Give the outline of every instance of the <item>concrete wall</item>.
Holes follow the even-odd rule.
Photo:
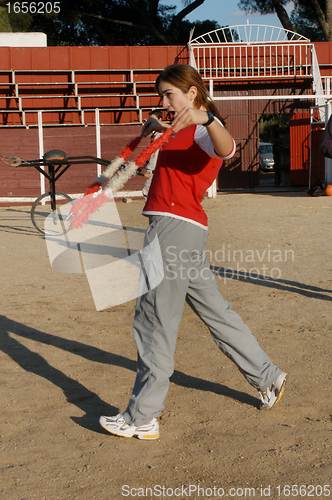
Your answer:
[[[47,47],[47,38],[46,34],[38,32],[18,33],[7,32],[5,33],[0,33],[0,46],[3,47]]]

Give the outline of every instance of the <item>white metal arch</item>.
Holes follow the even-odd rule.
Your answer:
[[[310,40],[300,34],[278,27],[273,26],[247,23],[243,25],[236,25],[223,27],[209,32],[196,38],[191,40],[190,43],[195,44],[214,43],[244,43],[248,44],[273,42],[278,43],[282,42],[301,41],[310,43]]]

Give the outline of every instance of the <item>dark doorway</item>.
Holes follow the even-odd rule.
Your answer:
[[[259,116],[259,143],[261,144],[259,177],[259,186],[290,186],[290,143],[289,114],[282,113],[280,114],[264,114]],[[271,156],[274,161],[272,168]],[[268,154],[271,148],[273,154]],[[266,146],[262,144],[264,142]]]

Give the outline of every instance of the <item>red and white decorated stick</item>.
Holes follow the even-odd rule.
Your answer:
[[[161,148],[163,144],[168,141],[169,138],[174,131],[170,128],[159,137],[152,142],[138,155],[134,161],[129,163],[125,170],[120,171],[116,176],[112,178],[106,187],[111,189],[113,193],[115,193],[124,186],[124,185],[136,172],[139,167],[143,167],[146,163],[152,154]]]
[[[79,214],[84,208],[87,203],[85,197],[93,194],[97,192],[103,185],[107,179],[111,179],[113,175],[124,163],[126,159],[130,156],[140,143],[142,136],[140,135],[132,140],[123,150],[109,165],[100,177],[97,178],[87,189],[83,197],[77,200],[74,204],[71,210],[71,214],[75,216]]]
[[[76,201],[73,206],[71,212],[74,216],[71,222],[71,227],[76,229],[80,227],[89,220],[91,214],[95,212],[110,199],[110,196],[119,190],[136,172],[139,167],[143,167],[151,155],[159,149],[166,143],[173,132],[174,131],[170,128],[154,141],[139,154],[134,161],[130,162],[126,168],[118,173],[115,177],[111,179],[106,188],[101,191],[97,196],[93,195],[100,189],[101,184],[97,183],[98,188],[95,188],[95,183],[89,187],[83,198]],[[123,153],[129,156],[133,150],[132,148],[136,141],[136,148],[141,139],[141,135],[138,138],[134,139],[110,165],[101,176],[108,177],[116,171],[124,162]],[[109,196],[106,192],[111,191]]]

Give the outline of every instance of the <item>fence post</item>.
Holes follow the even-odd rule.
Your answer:
[[[210,198],[216,198],[217,196],[217,182],[215,179],[214,181],[210,187],[209,187],[207,191],[209,199]]]
[[[95,108],[95,116],[96,136],[96,153],[98,158],[101,158],[101,144],[100,125],[100,113],[99,108]],[[97,176],[101,176],[101,165],[97,163]]]
[[[42,110],[38,110],[38,125],[39,145],[39,158],[42,158],[44,154],[44,150],[43,129],[43,125]],[[45,187],[45,177],[44,175],[40,173],[40,186],[41,194],[43,194],[46,192]],[[40,168],[44,170],[44,166],[42,164]]]

